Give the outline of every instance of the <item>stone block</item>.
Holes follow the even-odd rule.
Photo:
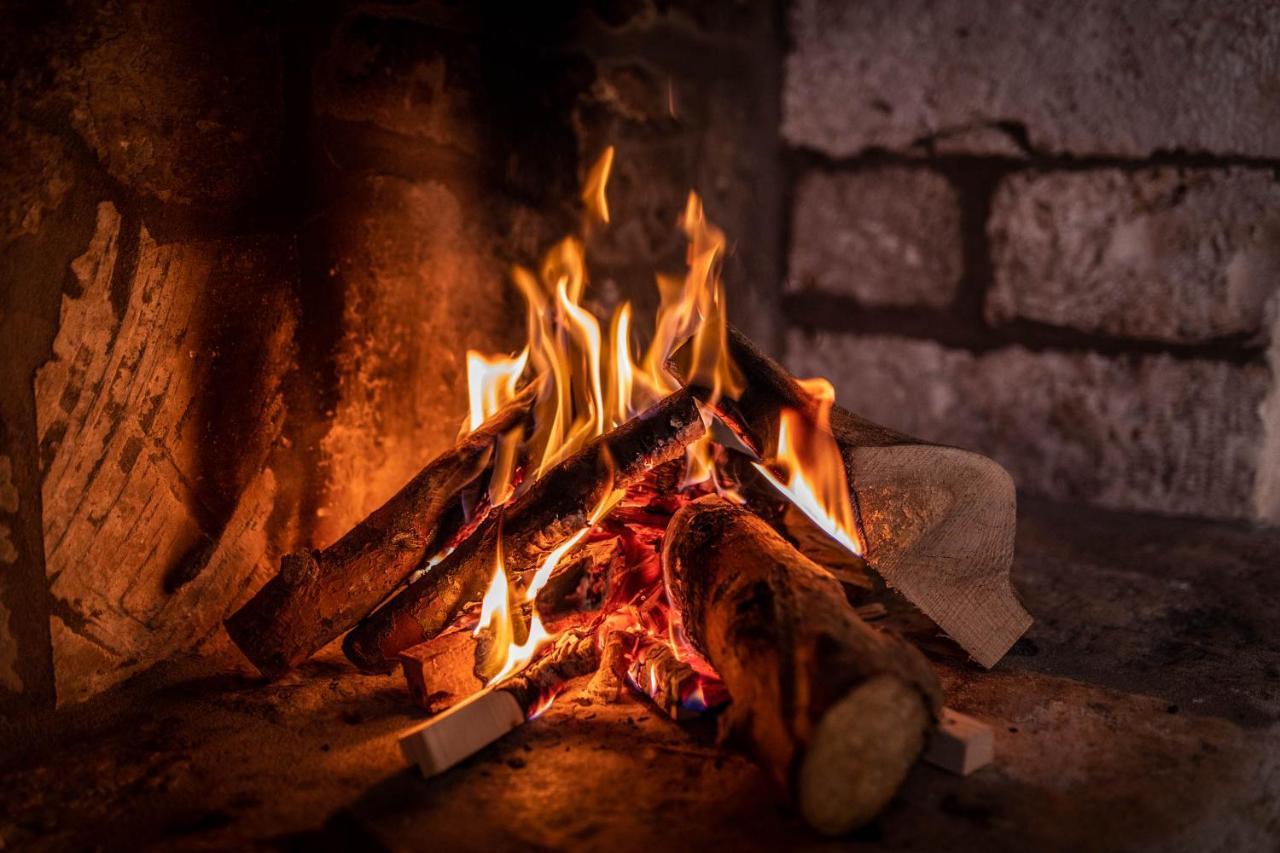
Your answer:
[[[956,193],[945,178],[930,170],[893,167],[846,173],[811,172],[803,177],[797,187],[792,215],[792,241],[787,293],[816,292],[854,298],[864,305],[899,307],[924,306],[942,309],[952,301],[964,267],[959,205]]]
[[[1122,0],[1045,3],[1038,0],[874,0],[852,3],[841,0],[799,0],[791,10],[792,52],[785,67],[783,132],[789,142],[840,157],[875,148],[903,150],[930,139],[986,127],[1000,128],[1042,153],[1139,157],[1167,149],[1267,157],[1280,156],[1280,102],[1274,86],[1280,71],[1280,5],[1264,0],[1133,2]]]
[[[233,207],[260,193],[278,168],[284,106],[278,25],[268,13],[229,7],[166,3],[161,0],[136,0],[102,9],[92,29],[99,35],[74,62],[60,67],[59,80],[70,103],[70,121],[113,179],[143,195],[174,204]]]
[[[893,337],[794,332],[788,335],[787,363],[798,376],[824,375],[835,384],[840,404],[872,420],[928,440],[978,450],[1004,464],[1023,490],[1050,497],[1116,508],[1219,517],[1280,521],[1272,498],[1280,468],[1269,461],[1280,422],[1263,417],[1262,408],[1272,390],[1272,375],[1266,366],[1177,359],[1168,356],[1112,357],[1080,352],[1032,352],[1018,346],[978,355],[929,342]]]
[[[1024,319],[1101,334],[1179,343],[1198,343],[1226,336],[1260,336],[1268,325],[1268,303],[1280,286],[1280,185],[1270,170],[1153,168],[1135,172],[1108,170],[1013,175],[1001,182],[988,226],[994,269],[994,286],[987,298],[986,313],[991,322]]]

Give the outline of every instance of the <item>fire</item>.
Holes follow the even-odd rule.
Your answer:
[[[505,569],[501,539],[501,524],[499,524],[495,550],[495,572],[483,599],[481,612],[474,632],[477,636],[484,630],[490,631],[492,644],[485,669],[498,669],[489,680],[488,684],[497,683],[525,666],[552,637],[542,624],[535,608],[523,642],[515,640],[516,624],[513,615],[511,590]]]
[[[526,346],[517,356],[467,353],[470,410],[463,432],[474,430],[529,383],[537,384],[531,429],[517,428],[498,439],[488,491],[489,511],[495,511],[552,466],[681,387],[671,368],[677,352],[684,361],[679,368],[706,398],[705,419],[718,399],[739,397],[744,381],[729,355],[726,298],[721,274],[726,248],[725,234],[706,219],[701,200],[690,192],[678,224],[688,241],[684,274],[656,276],[660,302],[643,355],[638,358],[631,303],[620,304],[604,326],[584,300],[589,284],[583,241],[570,235],[550,248],[536,269],[516,266],[510,275],[525,304]],[[614,489],[611,481],[582,527],[548,554],[527,579],[509,577],[499,540],[492,579],[483,598],[475,633],[489,632],[492,644],[486,667],[492,685],[522,669],[554,638],[540,620],[535,599],[567,554],[609,520],[618,506],[643,518],[654,495],[640,496]],[[841,460],[825,420],[835,397],[827,385],[809,389],[819,395],[819,423],[816,427],[797,413],[783,414],[776,455],[761,472],[822,528],[855,553],[861,553]],[[698,661],[671,617],[657,553],[663,529],[654,527],[630,543],[632,565],[622,600],[612,602],[598,629],[631,637],[632,651],[657,643],[670,648],[677,661]],[[712,490],[733,496],[717,469],[720,449],[709,434],[689,447],[678,500],[687,500]],[[609,147],[588,172],[582,196],[589,223],[609,223],[607,188],[615,151]],[[704,686],[716,678],[708,668],[696,672],[680,701],[705,706]],[[658,690],[657,674],[650,668],[651,692]]]
[[[855,554],[861,556],[864,548],[856,528],[845,470],[839,448],[830,430],[830,412],[835,400],[834,388],[824,379],[801,380],[802,387],[817,401],[816,419],[811,420],[795,410],[786,409],[781,414],[777,438],[777,447],[770,466],[755,463],[754,467],[812,521],[836,541]]]

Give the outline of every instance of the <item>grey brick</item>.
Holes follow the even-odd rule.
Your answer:
[[[812,172],[799,181],[794,204],[788,292],[818,291],[854,297],[867,305],[943,307],[951,302],[963,268],[959,205],[956,193],[944,177],[928,170],[894,167],[847,173]]]
[[[1013,176],[1004,181],[997,194],[988,228],[992,246],[995,283],[986,305],[988,320],[1028,319],[1103,334],[1182,343],[1201,342],[1228,335],[1260,335],[1268,321],[1268,302],[1280,286],[1280,185],[1266,169],[1155,169],[1131,173],[1110,170]]]
[[[1024,490],[1051,497],[1117,508],[1228,518],[1264,518],[1276,522],[1275,489],[1280,470],[1273,464],[1276,420],[1260,414],[1273,378],[1266,367],[1164,357],[1110,357],[1087,353],[1033,352],[1015,347],[977,356],[930,342],[896,338],[792,332],[788,339],[787,363],[800,376],[825,375],[835,383],[841,404],[870,419],[927,439],[978,450],[1003,463]]]
[[[795,48],[787,63],[784,93],[784,135],[792,142],[843,157],[874,147],[902,150],[924,139],[987,127],[1023,129],[1033,149],[1046,152],[1141,156],[1166,148],[1261,156],[1280,155],[1280,103],[1275,82],[1280,74],[1280,4],[1264,0],[1134,2],[1111,0],[1053,3],[1027,0],[798,0],[792,9],[791,34]]]

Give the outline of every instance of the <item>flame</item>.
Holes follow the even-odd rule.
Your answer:
[[[464,435],[478,428],[481,424],[515,396],[519,379],[524,371],[529,352],[527,347],[515,358],[504,356],[488,357],[474,350],[466,352],[469,402],[469,418],[462,431]]]
[[[817,404],[816,416],[812,421],[796,410],[785,409],[781,413],[775,455],[768,466],[753,463],[755,468],[829,536],[856,555],[864,554],[864,547],[857,532],[843,460],[838,446],[830,430],[830,412],[835,400],[834,388],[824,379],[800,380],[804,390],[814,397]]]
[[[727,244],[724,232],[707,220],[700,198],[690,192],[678,223],[688,243],[683,273],[656,275],[659,302],[646,349],[637,349],[632,305],[624,302],[608,318],[586,299],[589,284],[584,245],[579,237],[566,237],[548,249],[536,268],[514,267],[510,276],[526,307],[526,347],[516,356],[467,354],[470,412],[463,432],[475,429],[515,395],[523,380],[537,384],[531,428],[516,428],[497,439],[488,493],[490,505],[499,507],[552,466],[681,387],[670,367],[677,352],[684,361],[679,370],[703,391],[708,406],[740,395],[745,384],[729,353],[725,287],[721,276]],[[759,470],[784,494],[836,540],[855,553],[862,553],[840,455],[828,426],[834,395],[829,384],[805,386],[819,400],[816,423],[788,410],[781,417],[775,457]],[[626,497],[610,480],[581,527],[547,554],[517,597],[501,551],[501,515],[493,575],[484,596],[476,632],[490,631],[492,643],[485,671],[495,673],[487,682],[492,685],[523,669],[554,637],[541,622],[535,600],[565,557]],[[699,661],[666,603],[669,598],[660,572],[637,569],[626,596],[605,620],[670,646],[679,661]],[[719,447],[709,433],[688,447],[683,488],[693,495],[711,488],[742,501],[718,481]],[[606,191],[615,152],[609,147],[588,171],[581,196],[588,221],[610,222]],[[710,700],[700,680],[690,691],[690,706],[704,707]],[[649,555],[636,566],[656,565],[656,555]],[[521,613],[530,612],[527,631]]]
[[[497,683],[525,666],[553,636],[544,628],[535,608],[524,642],[515,642],[515,625],[512,614],[511,592],[505,569],[501,539],[501,520],[499,520],[495,551],[495,572],[483,599],[481,613],[474,632],[478,636],[484,629],[492,633],[489,656],[485,663],[485,669],[496,668],[496,673],[487,681],[486,686]]]
[[[610,174],[614,156],[614,147],[609,145],[589,171],[581,197],[589,215],[606,224],[610,222],[606,194],[606,187]]]

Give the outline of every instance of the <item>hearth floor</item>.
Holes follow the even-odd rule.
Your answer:
[[[0,767],[0,835],[6,848],[66,849],[270,847],[465,850],[544,849],[827,849],[847,846],[952,850],[1109,849],[1274,850],[1280,844],[1280,544],[1280,531],[1097,511],[1023,501],[1015,582],[1037,624],[992,673],[955,665],[941,666],[950,704],[996,727],[997,764],[964,780],[918,766],[890,808],[873,826],[835,844],[811,835],[779,802],[768,781],[751,762],[713,747],[710,726],[678,727],[634,700],[611,706],[581,705],[567,692],[547,713],[441,778],[426,782],[404,767],[394,735],[418,718],[398,677],[362,678],[332,649],[290,677],[264,687],[221,641],[199,660],[179,662],[88,703],[6,736]]]

